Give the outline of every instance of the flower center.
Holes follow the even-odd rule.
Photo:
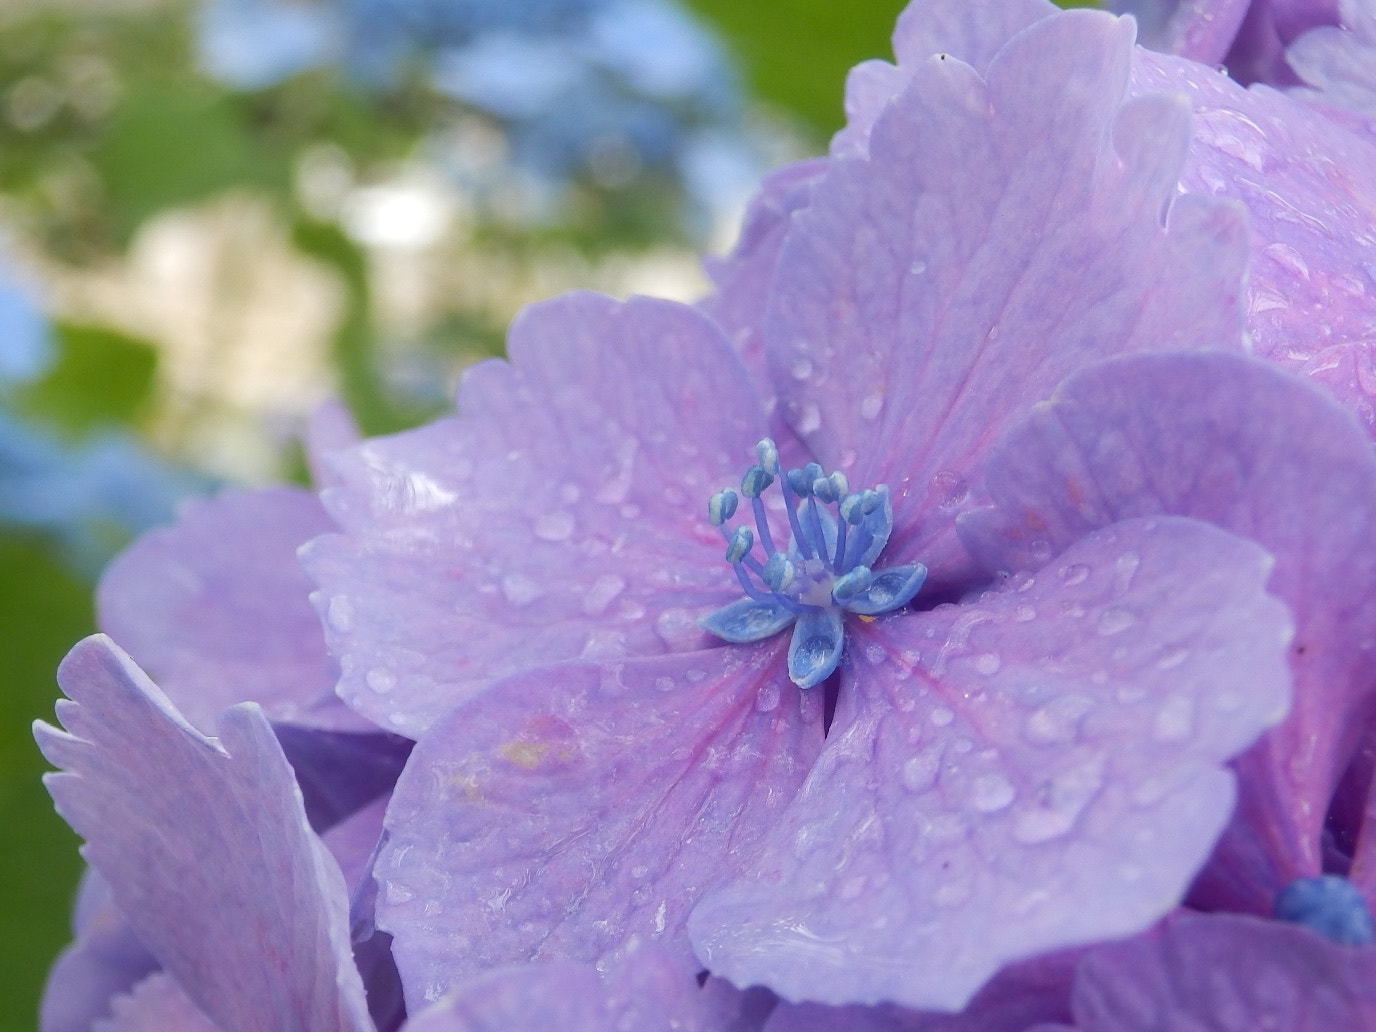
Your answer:
[[[790,678],[803,689],[818,685],[838,667],[844,644],[844,613],[872,616],[898,609],[913,598],[926,578],[926,567],[916,563],[873,571],[872,566],[889,540],[893,519],[888,489],[883,485],[853,493],[843,472],[825,473],[817,462],[783,473],[775,443],[766,437],[756,447],[757,462],[743,474],[740,494],[752,504],[755,528],[726,526],[738,509],[740,498],[734,490],[722,490],[708,501],[709,520],[720,529],[727,543],[726,560],[731,563],[746,596],[703,618],[702,627],[730,643],[757,642],[793,626],[788,662]],[[769,487],[778,483],[792,535],[785,551],[775,546],[762,495]],[[758,542],[764,561],[754,553]]]
[[[1316,877],[1296,879],[1278,893],[1273,904],[1273,914],[1278,919],[1302,925],[1335,942],[1346,945],[1369,945],[1376,939],[1372,916],[1362,895],[1348,879],[1337,875],[1321,875]]]

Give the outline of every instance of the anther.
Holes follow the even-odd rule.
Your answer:
[[[834,580],[832,588],[832,596],[837,604],[843,605],[867,591],[873,583],[874,577],[872,572],[868,567],[858,566]]]
[[[794,580],[797,572],[795,564],[783,553],[776,552],[768,557],[763,567],[762,579],[772,592],[781,593],[787,590]]]
[[[773,482],[774,477],[761,466],[757,465],[749,468],[742,478],[741,491],[746,498],[755,499]]]
[[[728,489],[715,494],[709,499],[708,508],[709,521],[714,526],[720,527],[735,514],[738,503],[738,497],[734,491]]]
[[[779,454],[774,441],[769,438],[764,438],[756,445],[756,453],[759,466],[772,477],[778,476],[780,472]]]
[[[726,558],[729,563],[736,564],[741,563],[753,547],[754,541],[754,534],[747,527],[738,527],[734,531],[728,541],[728,547],[726,553]]]

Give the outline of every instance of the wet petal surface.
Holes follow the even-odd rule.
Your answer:
[[[510,330],[510,364],[496,360],[470,369],[459,391],[459,416],[399,436],[370,441],[333,462],[347,486],[325,492],[326,502],[348,534],[317,539],[302,556],[321,588],[317,598],[331,646],[341,657],[340,693],[350,704],[386,728],[415,737],[445,712],[500,677],[540,663],[688,651],[710,640],[695,621],[738,595],[729,569],[721,561],[721,540],[703,516],[706,497],[737,479],[739,459],[759,438],[764,418],[739,358],[708,319],[684,306],[638,298],[624,305],[595,295],[571,295],[524,311]]]
[[[1283,716],[1288,696],[1288,614],[1262,590],[1271,562],[1255,545],[1194,520],[1127,521],[1079,541],[1035,576],[973,602],[876,622],[850,649],[837,714],[821,756],[797,798],[770,832],[763,858],[727,888],[706,894],[688,922],[694,944],[708,968],[738,984],[765,984],[787,998],[835,1003],[893,1001],[912,1007],[958,1010],[1003,963],[1142,929],[1177,904],[1232,812],[1233,782],[1221,765]]]
[[[394,935],[394,949],[412,1010],[441,997],[463,977],[489,966],[544,959],[596,960],[623,947],[631,936],[664,944],[691,974],[698,969],[682,929],[688,910],[703,891],[738,872],[799,786],[822,745],[821,698],[793,687],[784,669],[782,641],[610,664],[566,664],[514,676],[448,716],[419,742],[394,794],[387,818],[389,841],[378,863],[378,924]]]

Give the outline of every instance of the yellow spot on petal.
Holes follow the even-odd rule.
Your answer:
[[[498,752],[501,757],[509,762],[528,770],[533,770],[540,766],[550,752],[550,748],[546,743],[516,740],[509,742],[500,747]]]
[[[878,617],[871,615],[857,614],[858,617],[862,622],[869,623],[875,622]]]

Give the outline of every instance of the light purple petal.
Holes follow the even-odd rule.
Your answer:
[[[1367,0],[1340,0],[1341,25],[1323,25],[1299,37],[1286,51],[1286,59],[1304,83],[1313,88],[1312,100],[1322,105],[1341,108],[1367,120],[1369,130],[1376,133],[1376,5]]]
[[[1159,1030],[1274,1029],[1289,1032],[1331,1032],[1376,1027],[1376,947],[1353,948],[1333,943],[1301,927],[1247,916],[1182,912],[1167,921],[1160,932],[1096,950],[1082,962],[1074,995],[1075,1026],[1083,1032],[1155,1032]]]
[[[293,770],[312,827],[319,833],[331,829],[373,801],[389,794],[408,757],[412,742],[399,736],[380,733],[370,734],[331,732],[285,724],[274,726],[274,733]]]
[[[870,160],[833,159],[808,208],[797,214],[781,255],[767,327],[767,344],[788,420],[827,468],[842,468],[857,487],[886,482],[893,491],[896,529],[886,553],[894,562],[922,561],[938,586],[966,571],[951,520],[969,500],[970,479],[983,452],[1013,418],[1086,360],[1121,351],[1226,346],[1238,342],[1245,241],[1240,211],[1176,195],[1176,182],[1189,134],[1183,102],[1160,96],[1124,103],[1132,49],[1131,24],[1099,12],[1071,11],[1041,21],[1016,36],[992,62],[987,83],[957,59],[930,58],[914,68],[907,92],[888,106],[870,138]]]
[[[94,1020],[108,1015],[112,998],[127,992],[158,968],[157,962],[137,938],[127,920],[115,904],[107,884],[97,872],[87,867],[80,884],[75,909],[75,941],[63,950],[50,970],[40,1005],[39,1026],[42,1032],[89,1032]]]
[[[666,945],[691,974],[698,969],[682,929],[689,909],[702,892],[737,873],[804,778],[821,745],[821,697],[793,687],[784,670],[782,641],[604,665],[576,664],[542,668],[506,680],[443,719],[419,742],[393,796],[386,822],[389,838],[377,866],[379,926],[393,933],[395,954],[412,1009],[443,996],[465,976],[487,967],[527,960],[599,960],[636,937]]]
[[[487,972],[462,983],[444,999],[407,1022],[405,1032],[604,1032],[615,1029],[631,1032],[758,1032],[770,1001],[761,1007],[752,995],[718,984],[700,989],[695,977],[673,958],[655,949],[641,950],[609,963],[601,977],[593,966],[563,962],[509,967]]]
[[[174,980],[164,974],[157,973],[144,980],[128,994],[114,1000],[112,1016],[91,1026],[90,1032],[221,1032],[221,1028],[213,1022],[187,997]]]
[[[826,161],[818,159],[790,164],[765,176],[745,215],[741,231],[731,253],[723,258],[707,258],[703,264],[714,285],[714,292],[697,305],[717,322],[742,357],[754,384],[768,385],[761,326],[780,247],[793,214],[807,205],[812,187],[825,171]],[[773,397],[762,397],[767,409],[772,409]]]
[[[527,309],[511,327],[510,364],[496,360],[471,369],[459,390],[459,416],[399,436],[367,442],[335,467],[348,486],[326,491],[326,501],[348,535],[319,538],[302,555],[321,588],[317,599],[343,670],[339,693],[364,715],[411,737],[501,676],[550,661],[687,651],[708,644],[697,618],[740,596],[719,533],[705,519],[708,495],[737,481],[765,428],[760,406],[737,356],[712,322],[688,307],[640,298],[625,304],[583,293]]]
[[[228,492],[216,498],[190,502],[177,524],[149,531],[111,564],[101,581],[97,597],[100,627],[150,671],[187,719],[202,732],[212,734],[221,711],[238,702],[257,701],[272,720],[308,726],[349,730],[374,729],[342,705],[333,693],[337,672],[326,651],[318,617],[308,600],[313,586],[296,561],[297,547],[334,527],[315,496],[301,489],[277,488],[252,492]]]
[[[1139,25],[1139,43],[1152,49],[1180,55],[1205,65],[1216,67],[1221,64],[1231,48],[1242,22],[1254,0],[1117,0],[1109,5],[1118,13],[1134,15]]]
[[[1079,541],[1040,572],[972,603],[883,620],[852,634],[836,718],[818,763],[766,840],[766,852],[745,877],[705,896],[688,921],[693,944],[710,970],[739,984],[764,984],[788,999],[834,1003],[891,1001],[918,1008],[958,1010],[1003,964],[1058,948],[1133,933],[1176,905],[1229,818],[1234,779],[1221,765],[1283,716],[1288,697],[1288,614],[1262,590],[1271,562],[1257,546],[1196,521],[1166,518],[1121,523]]]
[[[1035,1023],[1070,1019],[1070,987],[1080,951],[1061,951],[1005,968],[979,991],[964,1010],[957,1014],[913,1010],[892,1005],[832,1007],[814,1003],[793,1004],[782,1001],[772,1014],[763,1032],[961,1032],[1030,1032]]]
[[[292,1028],[333,1032],[370,1029],[361,981],[351,959],[345,887],[338,868],[309,828],[292,773],[261,710],[251,703],[231,708],[220,718],[218,740],[208,740],[191,727],[131,660],[102,635],[78,643],[59,668],[58,680],[70,700],[57,705],[65,733],[39,721],[34,733],[44,754],[61,771],[44,777],[59,812],[86,841],[83,853],[109,883],[116,903],[165,970],[210,1018],[226,1028]]]
[[[1247,324],[1253,352],[1319,381],[1359,415],[1370,433],[1376,429],[1376,372],[1372,343],[1376,338],[1376,273],[1373,269],[1370,236],[1376,217],[1376,178],[1362,171],[1376,168],[1376,141],[1346,130],[1307,105],[1268,88],[1247,90],[1212,70],[1171,56],[1138,51],[1134,64],[1133,91],[1139,93],[1172,90],[1189,96],[1194,109],[1193,140],[1180,184],[1188,191],[1242,202],[1248,210],[1251,242],[1246,298]]]
[[[305,449],[313,483],[323,488],[335,486],[334,471],[330,464],[330,457],[335,453],[355,446],[363,439],[350,411],[342,403],[330,401],[317,406],[310,415],[305,436]]]
[[[1330,798],[1374,711],[1371,652],[1376,632],[1376,457],[1358,422],[1316,389],[1259,362],[1236,355],[1134,356],[1087,369],[1068,379],[1053,398],[1011,431],[990,456],[985,473],[996,508],[966,515],[960,528],[969,548],[991,569],[1027,569],[1087,532],[1127,517],[1167,513],[1203,519],[1260,543],[1277,561],[1268,589],[1293,609],[1297,631],[1289,656],[1296,687],[1291,715],[1239,762],[1243,778],[1242,809],[1218,860],[1211,904],[1269,913],[1272,895],[1291,880],[1320,872],[1322,827]]]

